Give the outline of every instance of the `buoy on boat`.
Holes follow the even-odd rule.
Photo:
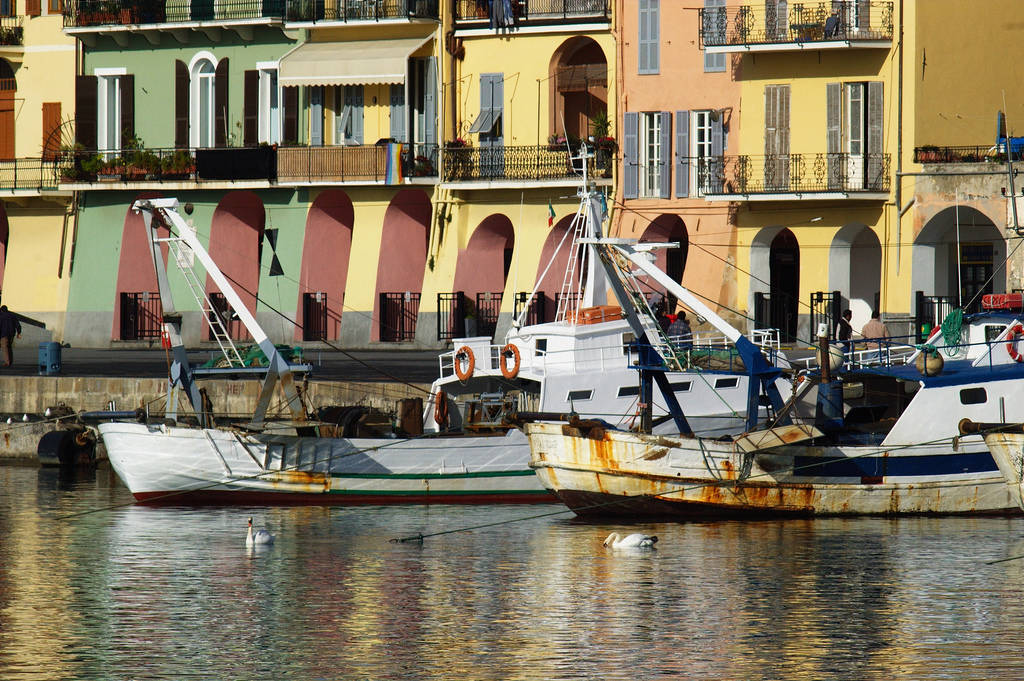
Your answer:
[[[944,360],[937,349],[925,347],[919,352],[915,362],[915,366],[922,375],[930,377],[940,374],[944,366]]]
[[[845,356],[842,347],[838,345],[832,344],[828,346],[828,365],[830,372],[834,372],[840,368],[845,360]],[[819,347],[816,351],[816,358],[819,366],[823,366],[824,362],[822,358],[822,351]]]

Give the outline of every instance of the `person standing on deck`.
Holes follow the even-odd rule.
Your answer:
[[[13,344],[15,336],[20,338],[22,330],[19,320],[15,314],[9,311],[5,304],[0,307],[0,349],[3,353],[5,367],[11,367],[13,363]]]
[[[840,343],[845,354],[849,354],[852,349],[852,339],[853,329],[850,321],[852,317],[852,311],[849,309],[845,309],[842,314],[835,329],[836,338]]]
[[[871,319],[862,329],[862,336],[867,340],[878,340],[877,345],[878,350],[874,358],[880,360],[882,356],[882,340],[889,337],[888,329],[880,319],[878,310],[873,310]]]

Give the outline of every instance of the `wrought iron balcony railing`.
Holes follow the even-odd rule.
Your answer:
[[[848,42],[891,41],[893,37],[893,2],[855,0],[832,0],[826,2],[776,3],[705,8],[700,10],[700,39],[702,48],[748,48],[752,45],[763,45],[839,41]]]
[[[917,163],[970,163],[993,162],[1007,162],[1005,143],[999,145],[969,146],[945,146],[941,147],[930,145],[915,147],[913,160]],[[1019,148],[1013,147],[1013,160],[1021,160],[1024,156]]]
[[[340,22],[361,21],[375,21],[410,18],[439,20],[439,0],[287,0],[286,20],[291,21],[313,22],[322,21]]]
[[[261,19],[281,20],[285,12],[285,0],[69,0],[65,6],[64,24],[66,28],[122,25],[249,20]]]
[[[57,190],[58,186],[58,175],[54,161],[41,158],[17,158],[13,159],[0,160],[0,192]]]
[[[125,182],[130,183],[184,181],[271,181],[275,178],[277,148],[269,146],[253,147],[233,147],[202,149],[125,149],[115,152],[100,152],[79,150],[61,153],[58,159],[58,178],[61,183],[86,183]]]
[[[691,159],[691,163],[696,163],[699,189],[702,194],[734,196],[809,193],[888,193],[890,188],[890,158],[888,154],[817,153],[813,154],[792,154],[785,156],[756,156],[746,155]]]
[[[444,180],[448,182],[489,181],[499,180],[514,181],[532,181],[577,178],[582,170],[578,161],[571,161],[568,150],[562,145],[543,146],[454,147],[446,148],[444,152]],[[614,151],[598,150],[592,158],[588,159],[588,170],[591,177],[611,177],[611,170],[614,163]]]
[[[499,0],[452,0],[454,21],[461,27],[470,27],[482,25],[497,27],[515,26],[535,24],[559,24],[598,21],[605,22],[610,20],[611,14],[610,0],[513,0],[507,5]],[[506,8],[511,8],[511,16],[506,15]]]
[[[0,18],[0,45],[5,46],[18,46],[23,45],[23,16],[4,16]]]
[[[317,146],[283,147],[277,149],[277,177],[279,182],[287,183],[324,182],[389,182],[388,167],[388,145],[366,145],[361,146]],[[402,177],[437,177],[438,145],[415,144],[402,147],[401,158]]]

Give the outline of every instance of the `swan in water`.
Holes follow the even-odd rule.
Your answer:
[[[274,536],[264,529],[253,530],[253,519],[250,517],[248,521],[248,530],[246,538],[246,546],[251,547],[258,545],[271,545],[274,541]]]
[[[659,540],[657,536],[635,533],[627,535],[623,537],[616,532],[612,532],[603,543],[603,546],[615,549],[624,548],[653,548],[655,543]]]

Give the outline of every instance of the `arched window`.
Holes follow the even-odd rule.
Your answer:
[[[216,70],[214,65],[208,58],[201,58],[193,64],[191,72],[191,145],[195,147],[213,147],[215,143],[215,78]]]

